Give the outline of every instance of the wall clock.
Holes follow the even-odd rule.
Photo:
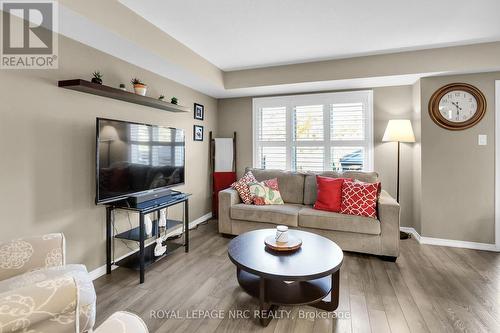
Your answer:
[[[432,119],[437,125],[450,130],[461,130],[469,128],[478,123],[484,116],[486,109],[486,100],[484,94],[478,89],[471,85],[463,83],[453,83],[444,86],[437,90],[432,96],[429,102],[429,113]]]

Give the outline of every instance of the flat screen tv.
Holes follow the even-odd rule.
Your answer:
[[[185,140],[184,131],[180,129],[116,120],[96,118],[96,204],[102,204],[125,199],[130,196],[149,192],[184,184],[185,172]]]

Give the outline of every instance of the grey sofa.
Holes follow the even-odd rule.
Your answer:
[[[258,181],[274,178],[278,179],[281,194],[285,204],[261,206],[243,204],[237,192],[230,188],[219,192],[219,208],[218,225],[220,233],[228,235],[238,235],[247,231],[265,228],[273,228],[279,224],[319,234],[336,242],[343,250],[377,255],[385,259],[395,261],[399,254],[400,205],[386,191],[382,190],[377,205],[378,219],[348,215],[312,209],[316,196],[316,173],[299,173],[276,170],[267,170],[246,168],[252,172]],[[356,179],[366,182],[377,182],[378,174],[374,172],[346,172],[342,174],[334,172],[326,172],[318,174],[329,177],[344,177]]]

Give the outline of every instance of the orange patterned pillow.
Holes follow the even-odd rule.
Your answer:
[[[273,178],[259,183],[253,183],[249,184],[250,192],[253,199],[253,203],[256,205],[280,205],[284,204],[284,202],[279,191],[278,182],[277,178]]]
[[[256,178],[254,176],[251,171],[248,171],[245,175],[236,182],[231,185],[231,187],[235,189],[238,193],[239,194],[242,201],[246,204],[252,204],[253,201],[251,193],[250,194],[249,184],[257,182]]]

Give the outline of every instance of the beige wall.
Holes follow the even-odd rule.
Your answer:
[[[396,199],[397,177],[397,143],[393,142],[382,142],[382,138],[389,119],[412,119],[413,108],[412,103],[412,86],[396,86],[392,87],[377,88],[373,89],[374,93],[374,170],[378,172],[384,189],[388,191]],[[413,183],[412,179],[413,171],[413,143],[401,143],[400,188],[401,220],[401,225],[411,227],[414,225],[413,218],[413,210],[412,195]]]
[[[487,243],[494,243],[494,172],[495,158],[494,154],[495,102],[495,80],[500,80],[500,71],[491,73],[425,78],[421,80],[422,125],[422,213],[421,220],[423,236]],[[472,128],[461,131],[449,131],[435,125],[428,114],[428,102],[433,92],[442,86],[454,82],[463,82],[471,84],[480,89],[486,96],[488,107],[483,120]],[[477,146],[478,134],[486,134],[488,138],[488,146]]]
[[[411,119],[413,114],[412,95],[412,86],[396,86],[396,87],[373,88],[374,94],[374,166],[380,177],[383,186],[391,195],[396,196],[396,184],[397,148],[396,143],[382,143],[381,140],[388,120],[400,118]],[[218,109],[218,132],[221,137],[230,137],[233,131],[237,132],[237,172],[241,176],[245,167],[252,165],[252,97],[244,97],[219,100]],[[413,226],[412,195],[412,173],[413,148],[411,144],[402,144],[401,187],[402,221],[403,226]]]
[[[2,70],[0,84],[0,151],[2,158],[0,165],[0,203],[2,229],[0,240],[52,232],[64,232],[67,238],[68,261],[72,263],[85,263],[90,271],[105,263],[105,208],[94,204],[95,117],[103,117],[127,120],[181,128],[186,131],[186,185],[177,189],[194,194],[190,200],[190,221],[210,212],[210,183],[207,132],[217,130],[217,100],[73,41],[60,37],[59,70]],[[205,121],[194,121],[192,112],[179,114],[68,90],[57,87],[57,81],[62,79],[89,78],[91,72],[98,69],[104,73],[104,84],[115,86],[123,82],[130,89],[130,78],[137,76],[149,85],[148,95],[156,97],[163,93],[166,97],[177,96],[181,104],[192,108],[194,102],[205,104]],[[205,141],[195,143],[192,139],[193,123],[205,125]],[[118,229],[128,227],[127,214],[118,213]],[[124,245],[118,242],[117,256],[128,250]],[[179,217],[180,209],[173,209],[170,213],[175,217]],[[132,224],[137,224],[136,217],[131,215]],[[134,249],[136,244],[128,244]]]
[[[245,167],[252,165],[252,111],[252,97],[244,97],[240,98],[220,99],[218,101],[218,111],[217,115],[218,119],[218,137],[232,137],[234,131],[237,131],[237,143],[236,147],[237,165],[237,170],[238,176],[242,176]]]

